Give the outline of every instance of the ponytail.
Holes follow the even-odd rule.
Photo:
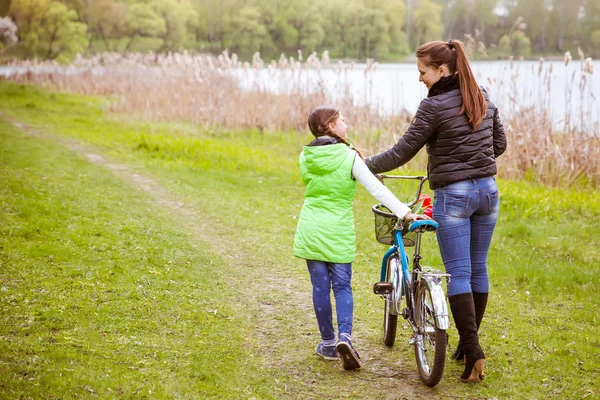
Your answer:
[[[478,85],[470,67],[468,61],[464,46],[460,41],[454,40],[449,41],[456,53],[456,71],[459,77],[460,90],[463,100],[461,111],[465,113],[471,126],[475,130],[483,120],[486,113],[487,104],[482,92]]]

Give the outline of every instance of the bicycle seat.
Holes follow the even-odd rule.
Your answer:
[[[410,223],[408,229],[409,232],[412,232],[416,230],[427,231],[433,231],[437,230],[438,226],[437,222],[433,220],[418,220]]]

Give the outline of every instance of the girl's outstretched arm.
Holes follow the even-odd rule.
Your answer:
[[[408,206],[397,199],[390,190],[379,181],[369,170],[364,162],[360,157],[356,157],[352,170],[352,174],[356,180],[364,186],[369,192],[374,197],[400,218],[409,220],[428,219],[428,217],[420,215],[413,214]]]

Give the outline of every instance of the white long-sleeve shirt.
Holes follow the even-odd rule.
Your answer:
[[[362,159],[358,155],[355,159],[352,171],[354,178],[366,188],[369,193],[396,215],[402,219],[411,209],[405,204],[399,201],[388,188],[379,181],[368,168]]]

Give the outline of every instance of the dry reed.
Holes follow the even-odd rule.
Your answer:
[[[596,188],[600,187],[600,129],[594,111],[599,112],[593,105],[594,96],[591,91],[591,81],[593,70],[591,59],[584,60],[580,51],[581,68],[577,69],[565,76],[565,104],[563,117],[558,121],[552,107],[553,77],[553,65],[540,58],[537,68],[532,66],[530,70],[518,68],[512,60],[508,68],[511,73],[510,81],[494,86],[498,89],[495,95],[496,103],[501,111],[509,145],[507,150],[498,163],[500,176],[513,179],[525,177],[557,187],[568,187],[578,184]],[[528,89],[519,87],[518,74],[523,74],[535,83]],[[571,55],[567,52],[565,56],[565,66],[571,62]],[[530,105],[523,106],[523,102]]]
[[[311,108],[318,104],[335,103],[351,118],[354,143],[368,154],[380,151],[392,145],[409,125],[411,117],[406,111],[396,115],[383,115],[370,107],[356,104],[350,91],[347,72],[355,67],[353,63],[330,64],[327,52],[320,59],[314,52],[304,60],[301,51],[296,59],[282,55],[278,61],[266,65],[257,53],[251,63],[241,61],[226,52],[217,57],[206,55],[192,55],[184,52],[164,54],[132,54],[125,56],[106,52],[89,58],[77,57],[71,66],[63,68],[52,62],[39,63],[28,61],[16,63],[21,72],[9,76],[13,81],[44,85],[54,90],[93,95],[112,95],[119,99],[110,106],[113,111],[140,114],[150,120],[188,120],[207,129],[238,129],[255,128],[272,131],[276,130],[306,132],[306,118]],[[519,107],[516,74],[524,71],[516,71],[510,82],[501,85],[507,93],[495,95],[509,100],[504,104],[498,104],[501,109],[509,146],[506,155],[499,159],[499,176],[514,179],[526,177],[555,186],[582,184],[596,188],[600,187],[600,137],[598,125],[591,122],[591,86],[588,81],[594,72],[591,60],[585,61],[580,53],[582,69],[571,78],[566,100],[579,90],[581,109],[577,112],[566,110],[564,130],[557,132],[553,124],[550,108],[551,65],[546,67],[542,59],[537,71],[528,71],[540,80],[539,90],[529,95],[535,106]],[[322,73],[323,68],[334,69],[337,77],[333,91]],[[377,63],[368,59],[364,72],[368,88]],[[425,168],[426,157],[422,153],[409,165],[414,168]],[[565,63],[570,62],[570,54],[565,54]],[[514,68],[514,61],[510,60],[510,69]]]

